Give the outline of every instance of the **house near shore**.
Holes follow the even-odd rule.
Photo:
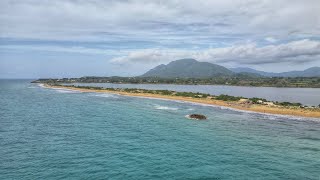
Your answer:
[[[272,106],[276,105],[272,102],[263,102],[264,105]]]
[[[258,104],[262,104],[265,103],[261,100],[258,100],[257,102]]]
[[[253,102],[248,99],[240,99],[239,102],[241,104],[251,104]]]

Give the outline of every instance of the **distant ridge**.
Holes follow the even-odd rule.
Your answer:
[[[236,73],[251,73],[258,74],[263,76],[272,77],[320,77],[320,67],[312,67],[302,71],[293,71],[278,73],[267,72],[255,70],[256,69],[246,68],[230,68],[230,70]]]
[[[239,76],[262,77],[260,76],[271,77],[320,77],[320,67],[312,67],[307,69],[303,71],[293,71],[278,73],[260,71],[250,68],[243,67],[237,68],[232,68],[228,69],[222,66],[215,64],[207,62],[200,62],[194,59],[182,59],[173,61],[166,65],[162,64],[148,71],[140,77],[149,77],[172,78],[178,78],[176,77],[185,78],[204,78],[224,76],[233,76],[231,75]]]
[[[222,66],[206,62],[201,62],[197,61],[194,59],[181,59],[179,60],[173,61],[166,65],[159,65],[142,75],[144,77],[152,77],[173,78],[177,77],[190,78],[203,78],[217,76],[229,76],[235,73],[232,72],[232,71]]]

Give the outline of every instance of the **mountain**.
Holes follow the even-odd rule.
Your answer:
[[[254,69],[248,68],[232,68],[228,69],[222,66],[214,64],[207,62],[200,62],[193,59],[182,59],[173,61],[166,65],[163,64],[155,67],[141,76],[144,77],[150,77],[173,78],[177,77],[186,78],[201,78],[222,76],[226,76],[235,75],[240,76],[257,77],[261,76],[272,77],[320,77],[320,67],[314,67],[307,69],[303,71],[293,71],[278,73],[259,71]]]
[[[302,71],[293,71],[278,73],[267,72],[255,70],[250,68],[230,68],[230,70],[236,73],[253,73],[258,74],[263,76],[272,77],[320,77],[320,67],[312,67]]]
[[[274,77],[278,76],[277,73],[268,72],[260,71],[250,68],[242,67],[238,67],[240,68],[228,68],[232,71],[236,73],[249,73],[256,74],[269,77]]]
[[[279,73],[280,76],[287,77],[320,77],[320,67],[313,67],[309,68],[303,71],[291,71],[289,72]]]
[[[152,77],[173,78],[177,77],[190,78],[203,78],[217,76],[229,76],[233,74],[233,72],[225,67],[210,63],[206,62],[200,62],[193,59],[183,59],[179,60],[173,61],[166,65],[159,65],[142,75],[144,77]]]

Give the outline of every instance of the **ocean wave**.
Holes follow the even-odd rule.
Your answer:
[[[94,94],[93,96],[99,97],[110,98],[117,98],[119,97],[113,94],[109,94],[103,93],[105,94]]]
[[[39,87],[46,88],[44,84],[38,84]]]
[[[154,109],[165,110],[178,110],[178,108],[165,106],[157,105],[153,106],[156,108]]]
[[[61,93],[82,93],[79,91],[71,90],[59,89],[55,89],[56,92]]]
[[[307,137],[302,137],[297,139],[307,140],[316,141],[320,141],[320,138],[314,137],[309,137],[305,136]]]

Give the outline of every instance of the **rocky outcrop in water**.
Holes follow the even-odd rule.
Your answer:
[[[208,118],[206,116],[199,114],[192,114],[188,115],[188,118],[199,120],[205,120]]]

